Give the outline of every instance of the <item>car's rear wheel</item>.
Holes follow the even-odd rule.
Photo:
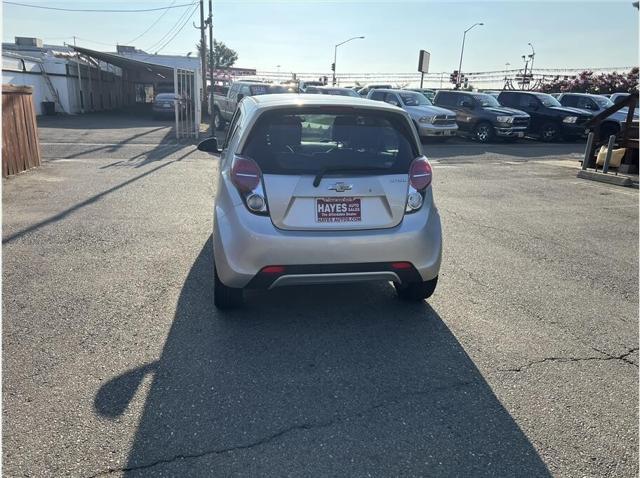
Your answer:
[[[481,143],[487,143],[491,142],[494,138],[494,131],[493,127],[490,123],[486,122],[481,122],[477,124],[474,130],[474,136],[477,141]]]
[[[225,123],[221,115],[219,110],[217,109],[218,108],[214,109],[214,114],[213,123],[216,130],[222,130],[224,127]]]
[[[214,264],[214,304],[217,308],[222,310],[240,307],[243,303],[243,289],[229,287],[221,282]]]
[[[438,277],[436,276],[435,278],[429,281],[411,283],[407,284],[402,284],[394,283],[395,288],[399,298],[404,300],[413,301],[420,301],[428,298],[432,296],[436,288]]]

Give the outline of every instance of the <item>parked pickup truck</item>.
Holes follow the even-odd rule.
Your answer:
[[[222,95],[213,93],[213,104],[214,126],[218,131],[224,129],[225,125],[232,117],[236,110],[238,103],[243,97],[278,93],[289,93],[287,86],[266,83],[243,81],[233,82],[226,95]]]
[[[530,115],[529,133],[536,135],[543,141],[554,141],[560,138],[577,138],[585,135],[585,124],[594,116],[584,110],[568,107],[563,107],[558,100],[549,94],[525,91],[504,90],[499,95],[498,100],[501,105],[521,110]]]
[[[382,101],[404,109],[410,116],[420,137],[437,137],[443,139],[455,136],[458,129],[456,122],[456,116],[453,111],[433,105],[423,94],[407,90],[397,89],[374,89],[369,92],[368,99]]]
[[[450,109],[456,113],[456,118],[460,133],[471,136],[481,143],[491,142],[495,137],[512,138],[521,138],[525,136],[530,120],[530,115],[520,110],[501,106],[496,98],[488,94],[449,90],[439,90],[433,102],[437,106]]]

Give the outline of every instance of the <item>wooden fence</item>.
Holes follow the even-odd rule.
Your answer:
[[[40,165],[40,147],[38,139],[36,117],[32,96],[32,88],[27,86],[17,86],[3,83],[2,88],[2,171],[3,177],[21,172]]]

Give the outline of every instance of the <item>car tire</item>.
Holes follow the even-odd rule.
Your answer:
[[[225,126],[225,122],[221,115],[219,110],[216,107],[214,110],[214,114],[213,123],[216,130],[223,130]]]
[[[554,123],[549,122],[542,125],[540,132],[540,140],[547,142],[552,142],[556,141],[559,137],[559,130],[558,126]]]
[[[242,288],[235,288],[229,287],[222,283],[218,275],[216,268],[214,263],[214,303],[215,307],[221,310],[226,310],[240,307],[243,303],[244,300]]]
[[[484,121],[477,124],[474,129],[474,137],[478,142],[483,143],[489,143],[493,141],[495,134],[493,126],[488,122]]]
[[[433,279],[428,281],[403,284],[394,283],[397,294],[400,299],[410,301],[421,301],[432,296],[436,288],[438,278],[437,276]]]

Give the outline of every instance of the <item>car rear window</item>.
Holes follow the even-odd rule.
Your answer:
[[[378,175],[382,169],[389,174],[406,173],[412,160],[420,154],[409,124],[403,115],[390,112],[349,108],[334,108],[320,107],[302,111],[298,108],[293,110],[275,110],[262,114],[253,128],[245,144],[242,154],[255,160],[265,174],[315,174],[328,169],[342,169],[375,170]]]
[[[285,93],[289,92],[286,86],[278,85],[263,85],[258,84],[258,85],[250,85],[251,94],[252,96],[268,94]]]
[[[175,99],[175,94],[171,93],[161,93],[156,96],[156,100],[165,100],[163,101],[171,100]]]

